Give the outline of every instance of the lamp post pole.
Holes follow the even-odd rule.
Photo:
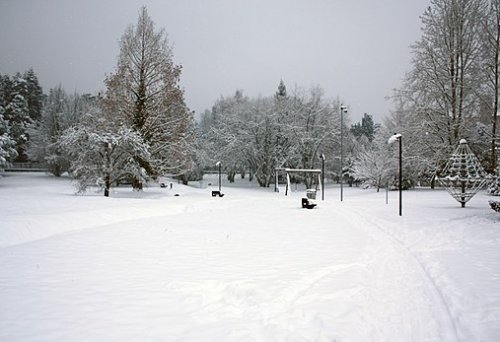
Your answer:
[[[344,178],[343,169],[344,159],[343,138],[343,115],[347,108],[346,106],[341,105],[340,108],[340,114],[341,122],[340,126],[341,132],[340,147],[341,151],[340,180],[340,201],[343,201],[343,188]]]
[[[323,201],[324,199],[324,194],[325,190],[324,185],[324,172],[325,172],[324,168],[325,162],[325,157],[323,153],[322,155],[321,153],[320,158],[322,162],[321,180],[322,198]]]
[[[217,167],[218,165],[218,187],[220,193],[221,190],[221,163],[219,160],[216,164]]]
[[[402,137],[400,134],[398,139],[399,143],[399,216],[402,216]]]
[[[388,143],[390,144],[395,142],[398,141],[399,145],[399,170],[398,174],[399,186],[399,216],[402,216],[402,135],[398,133],[397,134],[395,133],[394,135],[389,138]]]

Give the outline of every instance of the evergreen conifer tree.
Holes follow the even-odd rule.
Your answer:
[[[5,108],[5,119],[7,120],[10,127],[10,136],[15,141],[18,154],[17,161],[23,162],[27,160],[26,151],[26,144],[28,140],[28,136],[26,134],[26,128],[32,121],[29,116],[28,104],[24,97],[20,94],[16,94]]]
[[[29,116],[33,121],[37,121],[41,119],[42,108],[43,104],[43,92],[33,68],[31,68],[23,74],[23,78],[26,82],[26,93],[24,96],[27,102],[28,108]]]
[[[15,142],[10,136],[10,131],[8,123],[4,118],[3,114],[4,110],[2,106],[0,106],[0,168],[3,168],[9,165],[12,160],[17,157],[17,152],[15,148]]]

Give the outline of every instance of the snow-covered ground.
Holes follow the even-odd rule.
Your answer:
[[[223,188],[224,198],[210,197],[210,191],[216,187],[186,187],[175,183],[172,189],[152,185],[139,194],[127,188],[114,189],[111,199],[95,193],[75,195],[71,180],[41,174],[7,173],[0,181],[0,341],[500,341],[500,215],[488,208],[488,196],[481,192],[463,208],[443,190],[415,190],[404,192],[403,217],[398,216],[398,192],[390,192],[388,205],[385,192],[345,188],[343,202],[339,202],[339,188],[326,189],[325,199],[314,210],[300,209],[301,190],[286,197],[281,193],[249,186],[247,180]]]

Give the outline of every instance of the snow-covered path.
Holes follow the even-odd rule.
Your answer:
[[[21,238],[4,227],[0,231],[11,238],[0,251],[0,341],[64,341],[68,340],[107,341],[111,340],[138,341],[437,341],[488,340],[495,335],[495,328],[470,336],[474,328],[457,318],[459,301],[446,288],[458,284],[444,280],[456,273],[434,273],[437,264],[428,249],[410,244],[408,236],[399,234],[393,227],[406,222],[393,214],[389,207],[370,205],[355,198],[342,202],[327,200],[314,210],[300,209],[299,193],[287,198],[272,193],[247,189],[228,189],[225,198],[210,198],[207,190],[184,189],[180,197],[166,196],[147,199],[111,198],[109,211],[104,210],[101,197],[69,196],[69,202],[80,199],[83,208],[72,203],[60,204],[66,223],[61,223],[56,205],[44,204],[40,229],[53,219],[57,226],[49,229],[53,234],[19,243]],[[20,230],[21,214],[28,212],[12,208],[3,212],[5,221]],[[489,305],[491,323],[498,322],[500,310],[495,301]],[[25,217],[33,229],[41,212]],[[497,298],[500,292],[485,288],[490,298]],[[89,198],[99,204],[93,212]],[[81,221],[71,221],[72,214]]]

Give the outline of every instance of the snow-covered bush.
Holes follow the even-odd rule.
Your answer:
[[[129,128],[112,128],[104,122],[100,122],[102,126],[82,124],[68,129],[61,138],[60,146],[70,157],[72,174],[78,181],[80,192],[84,192],[88,187],[97,185],[104,188],[104,195],[108,197],[111,184],[124,180],[145,181],[146,174],[141,166],[141,161],[150,159],[149,146],[136,131]]]
[[[381,187],[387,184],[393,173],[394,168],[391,162],[393,158],[388,152],[386,146],[383,142],[381,136],[378,136],[369,148],[364,147],[360,148],[358,155],[354,163],[353,171],[355,179],[361,181],[364,185],[376,187],[378,192]]]
[[[489,185],[487,190],[488,194],[495,196],[500,196],[500,178],[498,175],[498,169],[496,177],[495,175]]]
[[[500,201],[489,201],[490,206],[494,211],[499,212],[500,212]]]

